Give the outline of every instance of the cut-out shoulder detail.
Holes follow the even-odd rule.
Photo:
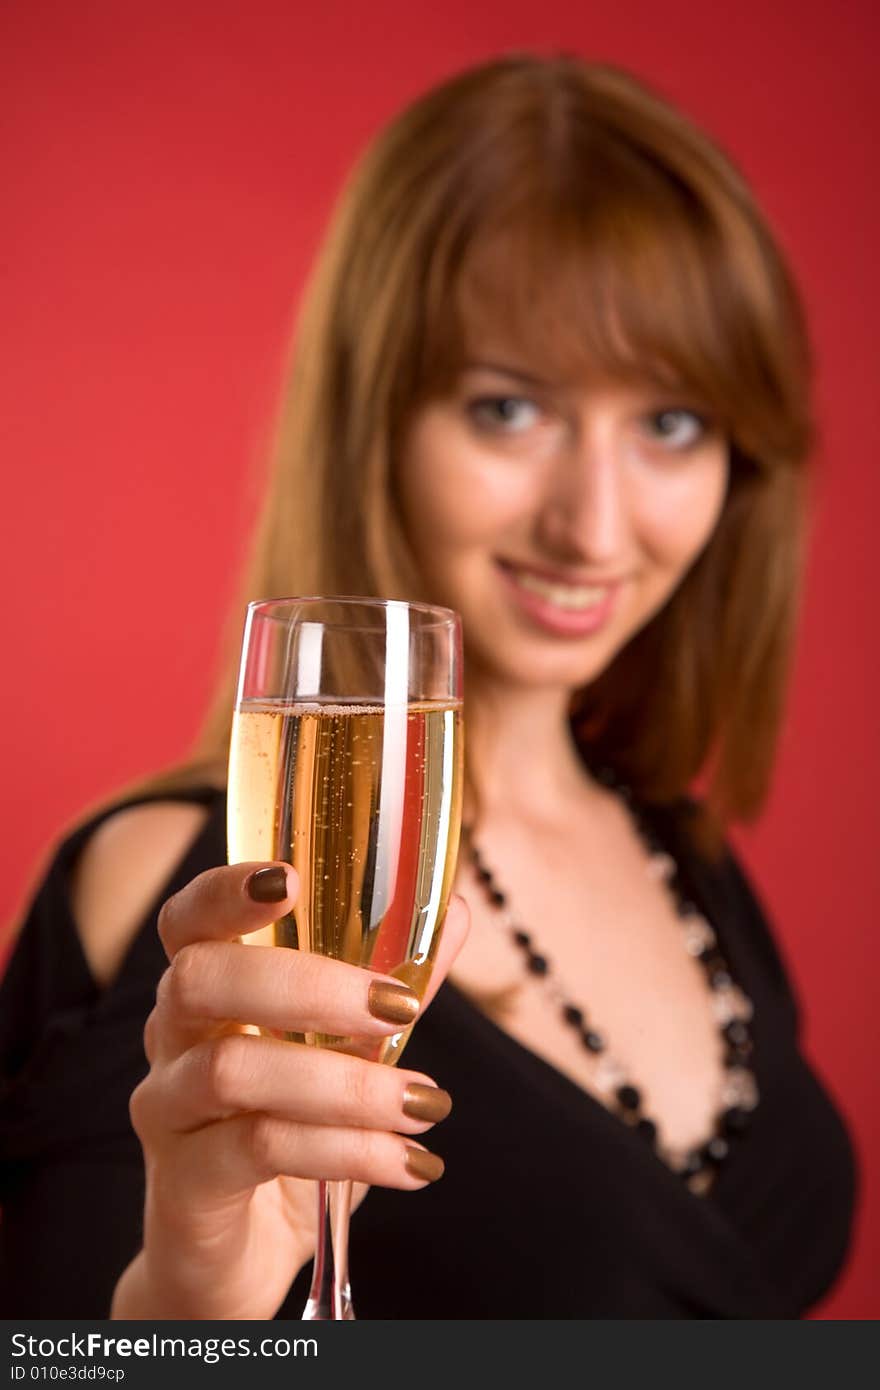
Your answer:
[[[109,817],[94,831],[79,857],[71,878],[71,904],[83,951],[96,982],[103,988],[111,983],[118,972],[140,923],[161,889],[192,844],[209,816],[206,807],[189,802],[161,801],[129,807]]]

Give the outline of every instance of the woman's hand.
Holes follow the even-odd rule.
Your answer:
[[[169,961],[144,1033],[150,1072],[132,1095],[131,1118],[144,1150],[147,1183],[143,1248],[116,1285],[111,1316],[121,1318],[265,1319],[274,1315],[298,1272],[314,1252],[315,1235],[314,1178],[351,1180],[414,1191],[442,1174],[442,1162],[414,1140],[450,1110],[449,1097],[427,1076],[339,1053],[243,1032],[242,1023],[291,1032],[318,1032],[376,1041],[401,1030],[419,1012],[416,994],[390,977],[306,953],[244,945],[236,940],[289,912],[297,893],[297,875],[290,866],[242,864],[204,872],[163,906],[158,927]],[[467,910],[461,899],[452,900],[425,1005],[441,983],[467,933]]]

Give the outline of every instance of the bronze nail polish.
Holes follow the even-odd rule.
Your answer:
[[[404,1091],[403,1112],[408,1118],[435,1123],[447,1118],[452,1108],[452,1099],[446,1091],[438,1087],[411,1082]]]
[[[406,1145],[405,1162],[406,1169],[410,1176],[422,1181],[434,1182],[441,1177],[446,1166],[440,1157],[426,1150]]]
[[[283,867],[271,866],[254,872],[247,881],[247,892],[252,900],[259,903],[277,903],[287,899],[288,893],[287,874]]]
[[[368,1009],[373,1016],[387,1023],[407,1025],[414,1021],[419,1011],[419,1000],[415,993],[405,985],[376,979],[370,984],[368,994]]]

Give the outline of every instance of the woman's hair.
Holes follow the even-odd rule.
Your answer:
[[[331,593],[430,599],[401,523],[394,482],[401,440],[417,406],[447,390],[483,332],[563,377],[597,372],[684,389],[704,405],[731,443],[730,483],[722,514],[710,541],[669,602],[574,701],[572,728],[591,756],[610,764],[646,798],[675,798],[702,776],[709,805],[721,820],[751,815],[765,796],[780,719],[794,623],[802,535],[804,461],[810,444],[808,349],[800,305],[782,256],[739,173],[709,139],[660,98],[624,72],[569,57],[514,56],[486,63],[432,90],[394,120],[369,149],[345,189],[305,295],[275,449],[273,470],[242,598]],[[201,765],[222,766],[228,742],[237,646],[231,654],[196,754]]]

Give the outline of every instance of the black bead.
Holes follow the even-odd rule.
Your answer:
[[[529,948],[531,944],[531,938],[528,932],[521,929],[517,929],[513,931],[513,938],[516,944],[522,948]]]
[[[617,1089],[616,1094],[619,1104],[626,1110],[634,1111],[638,1109],[641,1103],[641,1096],[639,1091],[633,1086],[629,1084],[625,1084]]]
[[[481,882],[486,885],[491,885],[493,877],[491,871],[484,867],[480,866],[477,869],[478,876]]]
[[[732,977],[726,968],[713,967],[709,974],[709,984],[711,989],[717,991],[731,987],[733,983]]]
[[[685,897],[680,897],[676,903],[676,909],[677,913],[681,918],[686,919],[700,915],[699,910],[693,902]]]
[[[740,1107],[734,1106],[726,1110],[720,1117],[720,1127],[723,1133],[728,1136],[741,1134],[747,1129],[749,1122],[749,1113]]]
[[[605,1042],[602,1036],[594,1030],[590,1029],[585,1029],[582,1033],[582,1040],[586,1048],[592,1052],[599,1053],[605,1049]]]
[[[715,1136],[706,1143],[703,1148],[703,1153],[706,1160],[719,1165],[727,1156],[729,1152],[729,1145],[726,1139],[721,1136]]]
[[[503,892],[492,887],[489,894],[491,900],[494,906],[502,908],[506,905],[506,898]]]
[[[704,946],[696,957],[702,964],[708,968],[717,969],[727,969],[726,963],[720,954],[716,944]]]
[[[526,964],[529,971],[534,974],[542,976],[547,974],[549,966],[546,958],[537,953],[531,952],[528,956]]]
[[[584,1018],[582,1010],[575,1005],[565,1005],[563,1009],[563,1017],[566,1023],[579,1029],[583,1027]]]
[[[722,1028],[722,1036],[727,1043],[727,1054],[724,1058],[724,1066],[745,1066],[752,1054],[752,1038],[746,1037],[740,1042],[731,1042]]]
[[[637,1133],[639,1134],[649,1142],[653,1144],[656,1138],[657,1132],[655,1123],[647,1117],[642,1117],[637,1122],[635,1128]]]
[[[705,1165],[705,1161],[702,1153],[697,1150],[693,1150],[687,1155],[683,1165],[679,1170],[680,1176],[686,1180],[701,1172]]]
[[[724,1026],[722,1031],[730,1046],[737,1049],[749,1048],[750,1040],[749,1031],[745,1023],[740,1019],[733,1019]]]

